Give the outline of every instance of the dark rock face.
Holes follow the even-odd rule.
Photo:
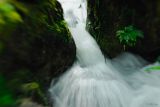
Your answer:
[[[25,68],[29,69],[35,73],[35,75],[41,75],[44,79],[49,78],[50,81],[52,77],[57,77],[69,67],[71,66],[75,58],[75,49],[76,51],[75,45],[63,19],[63,12],[61,7],[59,3],[57,2],[56,2],[47,1],[42,4],[34,5],[29,4],[28,8],[29,12],[28,14],[22,14],[23,22],[18,25],[13,31],[11,36],[5,40],[6,46],[5,52],[3,52],[1,63],[3,69],[8,70],[13,70],[13,71],[20,68]]]
[[[14,90],[15,90],[19,93],[20,88],[22,84],[30,82],[37,82],[43,88],[41,89],[47,91],[52,78],[56,78],[66,71],[73,63],[75,59],[76,51],[75,45],[70,33],[66,26],[66,23],[64,22],[62,9],[59,3],[53,0],[48,0],[41,2],[36,3],[37,0],[34,2],[26,1],[28,2],[23,2],[28,11],[27,13],[19,12],[22,16],[23,22],[18,24],[16,28],[12,30],[11,35],[1,41],[5,44],[5,48],[3,52],[0,56],[0,70],[8,80],[9,87]]]
[[[119,42],[118,38],[116,36],[116,31],[121,29],[126,26],[130,25],[134,25],[137,28],[144,32],[144,38],[138,40],[135,47],[127,47],[127,51],[130,51],[140,55],[149,60],[155,60],[155,59],[160,53],[160,37],[159,39],[160,31],[159,32],[160,24],[160,10],[159,8],[160,4],[159,0],[152,1],[152,0],[122,0],[88,0],[88,21],[87,28],[96,39],[98,42],[104,53],[112,57],[116,56],[118,54],[123,51],[123,47]]]

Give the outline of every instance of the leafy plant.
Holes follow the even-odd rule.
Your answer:
[[[129,26],[123,28],[125,29],[119,30],[116,32],[116,36],[119,38],[120,44],[121,42],[124,46],[124,48],[127,46],[132,46],[130,47],[135,46],[136,43],[138,38],[143,38],[143,32],[137,29],[131,25]]]
[[[16,11],[15,7],[11,4],[7,2],[0,2],[0,10],[1,14],[0,19],[0,23],[3,24],[7,21],[9,22],[13,22],[22,21],[21,17]]]
[[[2,76],[1,74],[0,76],[0,107],[12,107],[15,103],[14,99],[12,98],[12,94],[10,92],[7,88],[5,84],[5,81],[3,77]]]
[[[14,29],[18,23],[22,23],[23,21],[21,16],[18,12],[17,9],[18,9],[14,4],[9,1],[12,1],[13,3],[13,0],[3,0],[1,1],[0,2],[0,37],[1,37],[3,36],[4,38],[3,34],[4,36],[5,34],[5,38],[9,36],[10,34]]]

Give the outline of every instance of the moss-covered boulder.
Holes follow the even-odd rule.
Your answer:
[[[111,57],[115,56],[124,50],[123,44],[121,44],[119,40],[116,36],[116,31],[121,30],[130,25],[135,27],[143,32],[144,38],[139,38],[136,42],[135,46],[133,47],[127,46],[125,50],[126,51],[130,51],[141,55],[145,58],[149,60],[155,60],[155,59],[160,53],[160,37],[159,39],[160,30],[159,32],[160,26],[160,7],[159,9],[160,4],[159,0],[148,0],[146,1],[132,0],[88,0],[88,17],[87,28],[92,35],[94,36],[102,49],[104,53]]]
[[[52,78],[56,78],[66,71],[72,64],[75,58],[75,54],[76,50],[74,42],[63,18],[63,12],[60,4],[55,0],[23,0],[19,1],[15,0],[5,2],[14,8],[10,11],[15,11],[18,16],[20,20],[13,22],[7,20],[5,24],[0,24],[1,28],[6,28],[1,30],[0,35],[0,71],[5,77],[8,81],[7,83],[9,88],[11,88],[15,95],[19,97],[23,97],[24,92],[20,89],[24,84],[29,83],[35,82],[40,85],[40,87],[43,92],[47,91]],[[37,92],[28,92],[30,93],[25,95],[31,97],[36,97],[35,99],[41,102],[41,98],[33,95]]]

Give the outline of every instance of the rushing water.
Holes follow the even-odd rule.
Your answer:
[[[143,67],[148,63],[138,56],[133,55],[129,53],[124,53],[117,57],[111,60],[104,57],[99,47],[96,42],[92,37],[85,29],[87,13],[86,5],[86,0],[58,0],[62,5],[64,12],[64,17],[68,25],[73,37],[76,44],[77,54],[77,59],[72,67],[54,83],[54,79],[49,91],[51,92],[51,96],[53,101],[53,107],[160,107],[160,74],[158,70],[153,72],[146,72],[145,70],[149,66]],[[159,63],[154,64],[159,66]]]

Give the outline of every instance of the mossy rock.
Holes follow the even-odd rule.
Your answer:
[[[20,87],[24,84],[34,82],[38,83],[43,94],[46,95],[48,89],[52,79],[58,77],[66,71],[70,67],[71,67],[75,59],[76,51],[75,44],[63,18],[63,12],[61,6],[57,1],[53,0],[45,0],[40,1],[35,0],[31,1],[18,1],[24,9],[19,8],[15,6],[16,10],[22,18],[22,21],[17,23],[15,27],[8,31],[9,36],[6,36],[4,32],[0,38],[2,38],[0,42],[1,43],[0,50],[0,57],[0,72],[2,72],[7,79],[7,83],[9,87],[14,91],[16,96],[21,97],[26,97],[25,92],[24,94]],[[38,97],[37,93],[35,93],[33,98],[41,103],[41,100],[37,99]],[[24,12],[25,8],[27,11]]]
[[[130,0],[131,1],[123,0],[87,0],[88,2],[88,11],[87,28],[88,30],[95,38],[100,46],[104,54],[113,57],[117,56],[120,53],[124,51],[123,46],[123,44],[121,44],[116,36],[116,32],[121,29],[122,29],[126,26],[132,25],[143,32],[144,34],[144,38],[142,39],[137,39],[136,43],[134,47],[127,46],[125,51],[129,51],[134,53],[139,54],[145,58],[146,59],[151,61],[155,61],[155,60],[160,53],[160,41],[159,37],[160,31],[159,32],[160,26],[160,13],[159,8],[160,4],[159,0],[152,1],[148,1]]]

